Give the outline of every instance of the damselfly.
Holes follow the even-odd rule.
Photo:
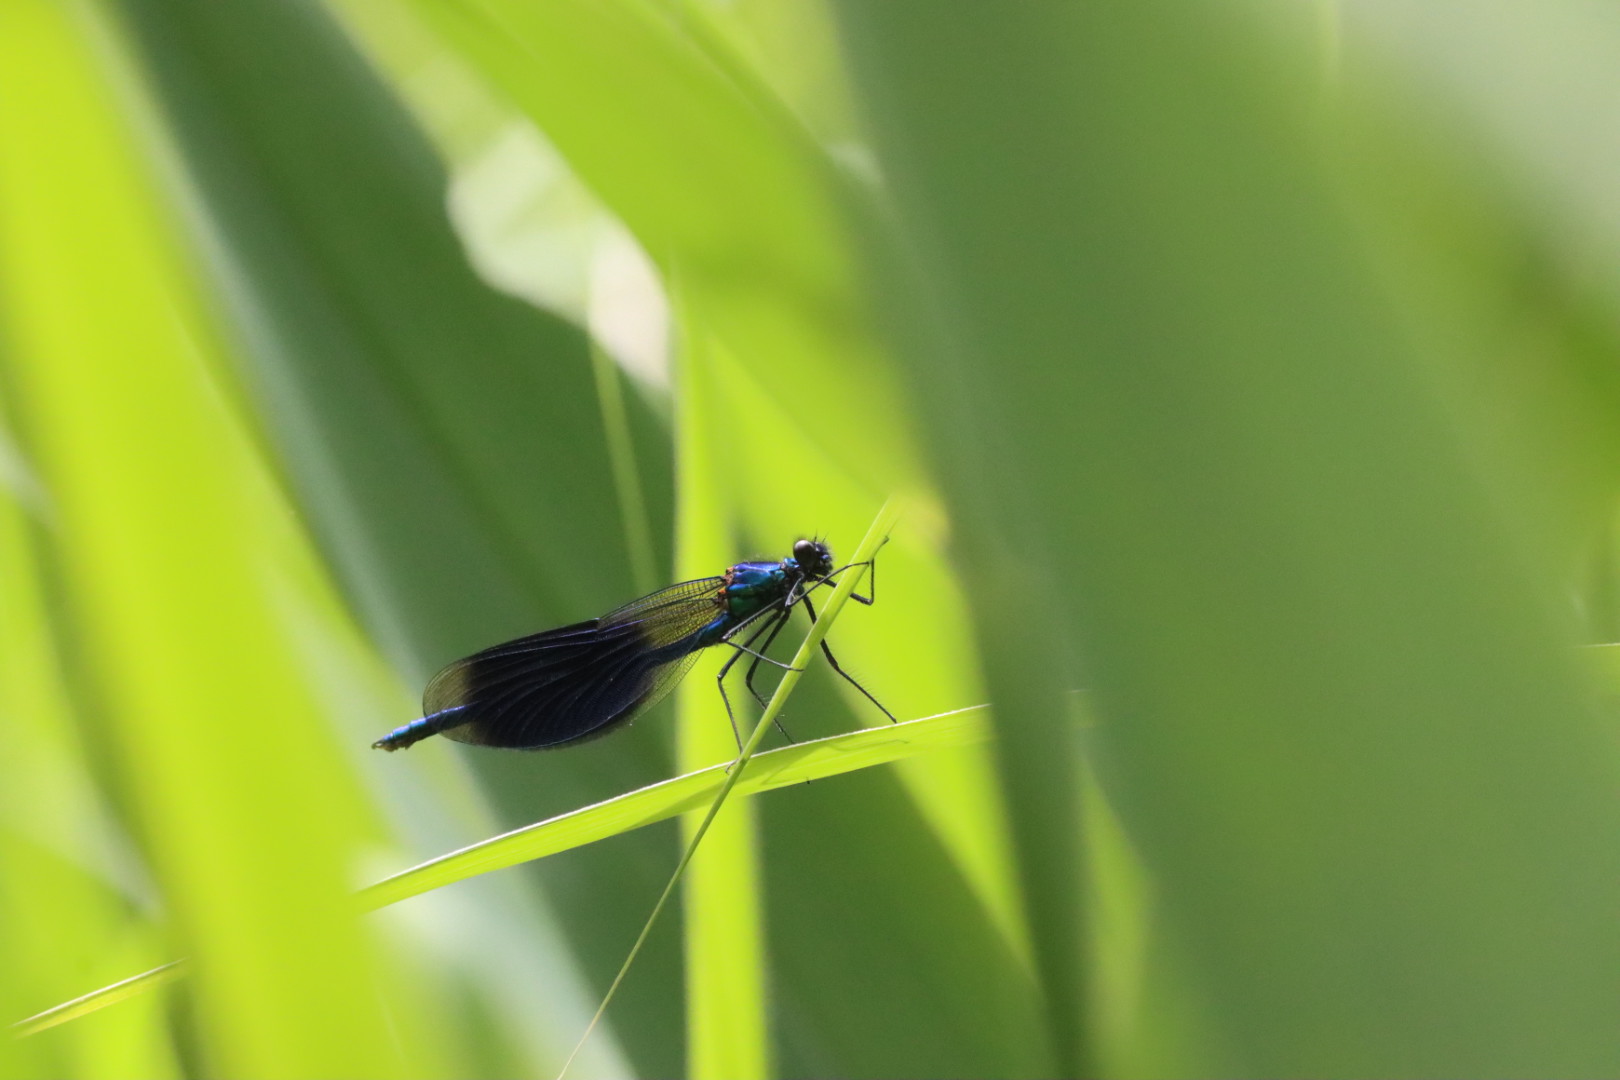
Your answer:
[[[826,543],[801,539],[781,562],[743,562],[728,568],[723,575],[680,583],[642,597],[599,618],[554,629],[491,647],[450,665],[437,674],[425,690],[422,717],[392,731],[372,745],[393,752],[437,733],[458,742],[491,747],[541,749],[568,745],[606,734],[663,698],[685,674],[701,650],[721,643],[735,650],[719,671],[720,692],[735,733],[736,722],[723,680],[742,657],[752,657],[744,683],[761,705],[765,704],[753,682],[761,662],[787,667],[765,655],[795,607],[803,607],[812,621],[816,618],[810,594],[856,564],[836,568]],[[895,717],[842,668],[824,641],[820,647],[834,670],[895,722]],[[871,604],[874,598],[851,594],[860,603]]]

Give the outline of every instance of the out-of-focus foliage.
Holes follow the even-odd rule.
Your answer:
[[[770,791],[728,807],[575,1071],[578,1076],[1608,1074],[1620,1068],[1610,1015],[1620,989],[1620,803],[1612,708],[1581,648],[1620,634],[1614,518],[1620,347],[1615,160],[1601,138],[1620,99],[1620,23],[1588,5],[1098,5],[676,0],[5,1],[0,10],[0,935],[0,1003],[19,1018],[184,955],[187,978],[0,1047],[0,1076],[457,1076],[554,1074],[578,1037],[676,862],[679,830],[615,812],[662,797],[651,791],[492,846],[502,868],[473,878],[422,871],[411,898],[364,916],[354,891],[424,859],[726,759],[734,747],[705,657],[673,703],[612,738],[556,754],[501,754],[428,741],[404,755],[368,751],[440,663],[505,637],[594,615],[650,587],[820,535],[846,553],[891,495],[906,508],[880,561],[877,606],[845,611],[830,638],[844,663],[905,720],[991,701],[997,737],[845,773]],[[784,723],[801,740],[882,721],[847,685],[814,669],[791,698]]]

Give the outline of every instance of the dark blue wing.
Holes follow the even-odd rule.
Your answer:
[[[440,732],[454,741],[494,747],[537,749],[564,745],[606,733],[667,693],[696,659],[697,647],[682,652],[677,646],[723,613],[723,577],[683,582],[649,595],[594,620],[554,629],[492,647],[445,667],[429,684],[424,694],[424,716],[448,713]]]

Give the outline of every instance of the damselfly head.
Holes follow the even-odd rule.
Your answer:
[[[811,579],[818,579],[826,576],[834,567],[833,559],[830,550],[826,544],[816,540],[802,539],[795,543],[793,550],[793,558],[800,569]]]

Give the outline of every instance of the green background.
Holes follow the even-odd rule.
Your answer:
[[[1620,476],[1620,163],[1599,133],[1620,123],[1620,22],[1585,4],[1142,5],[735,0],[0,1],[0,864],[0,1003],[12,1021],[182,956],[186,977],[0,1048],[3,1077],[555,1076],[674,870],[684,828],[657,824],[356,915],[353,890],[438,854],[725,759],[734,751],[706,657],[674,698],[614,737],[556,754],[492,753],[436,741],[384,756],[369,741],[415,715],[415,691],[455,657],[819,535],[847,555],[887,501],[898,509],[873,608],[847,608],[831,635],[841,657],[902,720],[990,702],[994,742],[934,751],[729,803],[571,1076],[1606,1075],[1620,1071],[1620,793],[1609,642],[1620,636],[1614,507]],[[881,723],[883,718],[818,666],[786,706],[800,741]],[[650,326],[651,351],[621,344],[631,324]]]

